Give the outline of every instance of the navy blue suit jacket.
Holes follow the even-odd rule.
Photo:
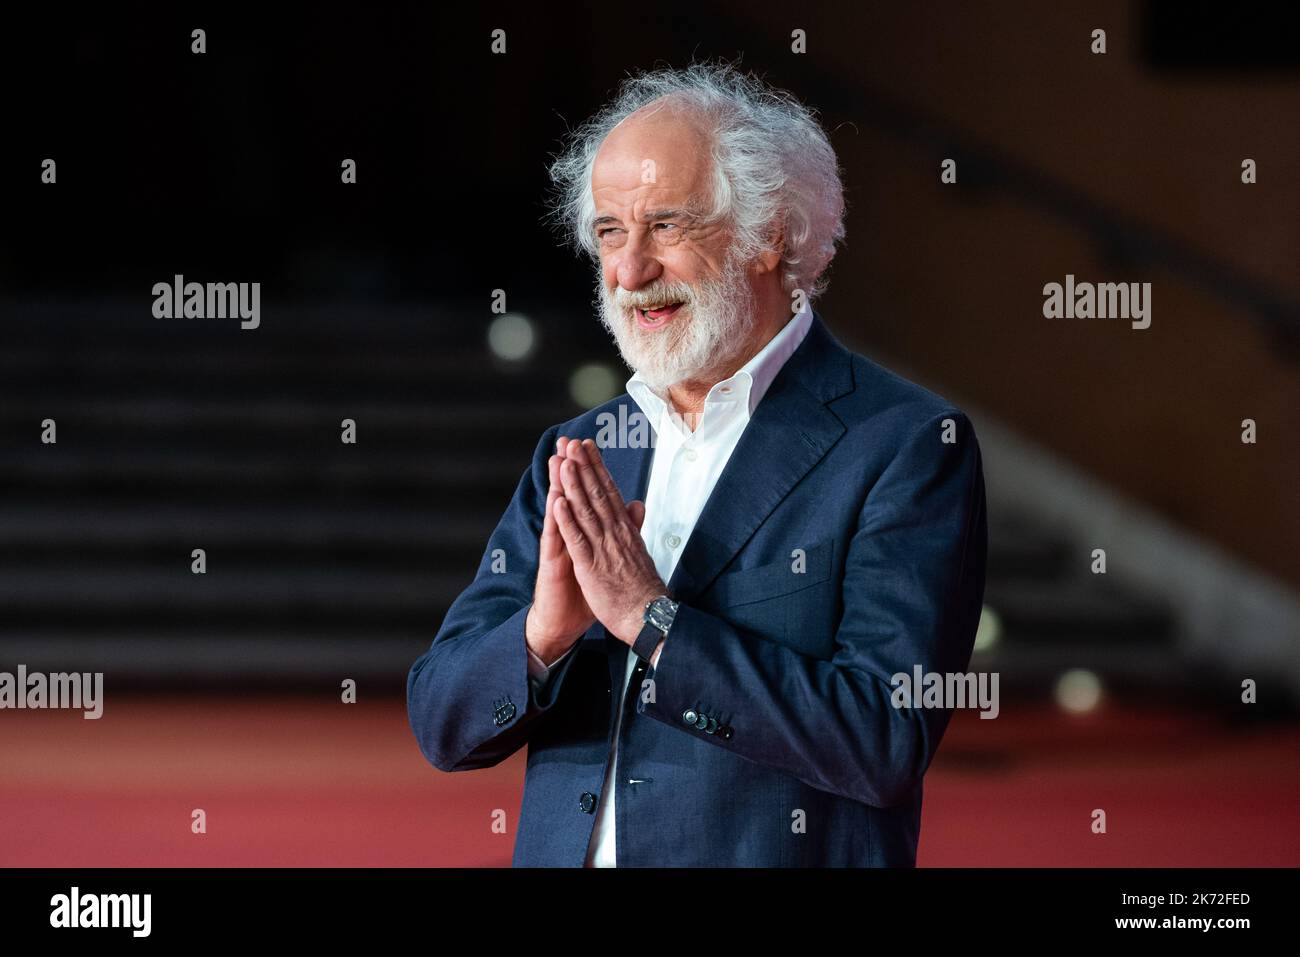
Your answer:
[[[913,866],[916,859],[924,775],[952,712],[896,707],[890,702],[896,673],[966,672],[982,604],[986,555],[986,521],[980,452],[969,420],[950,403],[841,346],[816,312],[809,333],[761,399],[684,548],[668,590],[682,603],[655,669],[640,663],[630,682],[619,740],[615,814],[617,866]],[[596,622],[538,692],[528,678],[524,625],[534,586],[551,455],[558,435],[595,439],[609,416],[631,422],[640,410],[627,393],[545,432],[485,550],[475,578],[450,608],[429,650],[415,662],[408,675],[408,716],[423,755],[441,771],[462,771],[495,765],[527,744],[527,771],[513,859],[514,866],[582,866],[601,795],[627,649]],[[603,459],[626,500],[644,498],[653,447],[603,447]]]

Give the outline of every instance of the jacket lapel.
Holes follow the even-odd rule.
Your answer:
[[[670,593],[679,601],[688,602],[703,593],[764,521],[847,430],[825,403],[852,390],[851,355],[831,335],[816,312],[804,341],[787,362],[760,401],[702,511],[669,582]]]
[[[758,405],[702,511],[669,582],[669,591],[677,600],[689,603],[706,589],[748,541],[757,528],[846,431],[844,425],[826,404],[854,389],[850,353],[831,334],[816,311],[804,341],[785,364]],[[625,501],[645,498],[654,448],[611,448],[601,451],[605,462]],[[627,647],[606,633],[609,645],[611,688],[623,686]],[[630,397],[626,399],[628,417],[640,409]]]

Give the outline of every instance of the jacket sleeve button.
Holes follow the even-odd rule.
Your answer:
[[[683,712],[682,718],[683,722],[689,725],[695,725],[698,716],[694,710],[689,708]]]
[[[494,714],[494,721],[497,726],[501,726],[513,719],[517,712],[516,706],[508,700],[496,707]]]

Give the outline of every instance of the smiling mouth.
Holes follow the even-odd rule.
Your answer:
[[[638,324],[645,328],[657,328],[663,325],[676,313],[683,303],[675,302],[656,308],[649,309],[635,308],[634,311]]]

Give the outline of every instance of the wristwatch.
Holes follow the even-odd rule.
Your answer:
[[[660,641],[667,636],[679,607],[679,603],[666,596],[659,596],[647,603],[643,616],[643,627],[632,646],[633,653],[648,663]]]

